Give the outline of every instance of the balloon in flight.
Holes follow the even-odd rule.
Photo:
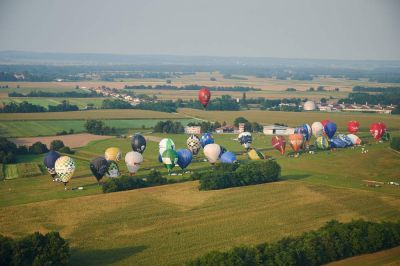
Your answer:
[[[204,87],[199,90],[199,92],[198,97],[199,101],[205,109],[208,104],[210,100],[211,96],[210,90],[208,88]]]

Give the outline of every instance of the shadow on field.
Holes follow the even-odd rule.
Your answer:
[[[299,180],[304,179],[312,175],[306,174],[291,174],[287,175],[281,176],[280,180]]]
[[[90,250],[72,249],[71,251],[72,255],[70,261],[70,265],[107,265],[112,264],[136,254],[137,253],[141,252],[147,248],[146,246],[133,246],[135,247],[130,247],[110,249],[103,250],[103,249],[94,250]]]

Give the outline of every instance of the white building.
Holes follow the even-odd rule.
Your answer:
[[[306,101],[303,106],[303,109],[306,111],[312,111],[316,110],[316,105],[314,101]]]
[[[188,134],[201,134],[201,127],[199,126],[186,126],[184,129],[185,133]]]
[[[294,134],[294,128],[285,127],[285,126],[272,125],[268,125],[263,127],[263,133],[266,135],[287,135]]]

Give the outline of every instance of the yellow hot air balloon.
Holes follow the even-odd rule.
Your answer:
[[[264,155],[260,152],[255,149],[252,149],[247,153],[250,160],[260,160],[264,159]]]
[[[122,153],[120,149],[116,147],[109,147],[111,148],[107,148],[105,152],[105,159],[109,161],[116,161],[116,162],[120,161],[122,157]]]

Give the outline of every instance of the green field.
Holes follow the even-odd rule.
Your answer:
[[[42,121],[2,121],[0,124],[0,136],[13,137],[47,136],[56,135],[57,132],[66,131],[73,129],[75,133],[86,132],[84,125],[87,120],[44,120]],[[132,129],[142,129],[143,127],[148,128],[154,127],[156,123],[161,120],[155,119],[139,119],[125,120],[118,119],[114,120],[104,120],[106,126],[115,127],[120,134],[127,134]],[[197,121],[193,119],[179,119],[175,120],[178,121],[185,125],[190,122]]]
[[[12,179],[24,177],[30,177],[42,175],[42,172],[40,168],[38,163],[20,163],[18,164],[7,164],[3,165],[2,169],[0,169],[2,171],[1,175],[7,180]]]
[[[11,102],[20,103],[24,101],[26,101],[33,104],[42,106],[47,108],[49,104],[50,105],[56,105],[60,104],[63,100],[68,100],[70,104],[75,105],[76,105],[81,109],[86,107],[88,103],[92,103],[96,107],[101,107],[102,103],[105,98],[63,98],[59,97],[55,98],[51,98],[31,97],[13,97],[11,98],[0,98],[0,102],[8,103]]]
[[[13,236],[19,236],[36,231],[58,230],[69,241],[72,248],[71,265],[102,265],[106,264],[121,265],[164,265],[179,264],[214,249],[225,250],[233,246],[271,241],[317,228],[330,219],[345,221],[360,218],[378,221],[387,220],[394,221],[400,218],[400,191],[398,187],[387,185],[377,188],[366,187],[363,179],[387,182],[394,181],[400,182],[400,155],[390,150],[387,143],[374,143],[367,132],[359,134],[367,144],[368,153],[362,155],[361,148],[319,152],[315,154],[303,154],[298,158],[282,157],[277,150],[271,150],[270,137],[255,134],[253,145],[269,155],[274,156],[282,167],[282,182],[213,191],[198,191],[196,181],[104,195],[89,172],[88,163],[93,158],[101,155],[108,146],[119,146],[124,154],[130,150],[129,140],[123,139],[100,140],[78,149],[74,156],[78,167],[69,187],[84,186],[84,190],[64,191],[62,185],[52,182],[49,176],[7,180],[0,183],[0,204],[1,216],[7,219],[0,219],[0,233]],[[150,141],[144,154],[145,161],[138,175],[142,175],[152,168],[157,168],[166,175],[166,169],[157,161],[158,143]],[[237,153],[239,159],[244,160],[243,149],[238,142],[232,140],[237,135],[214,135],[216,142]],[[191,165],[190,170],[209,167],[208,163],[202,161],[202,152]],[[167,135],[174,140],[177,148],[185,147],[186,135]],[[29,156],[19,157],[19,162],[40,162],[44,156]],[[126,167],[120,162],[121,171],[126,173]],[[153,137],[168,137],[156,133]],[[169,178],[181,178],[178,174]]]

